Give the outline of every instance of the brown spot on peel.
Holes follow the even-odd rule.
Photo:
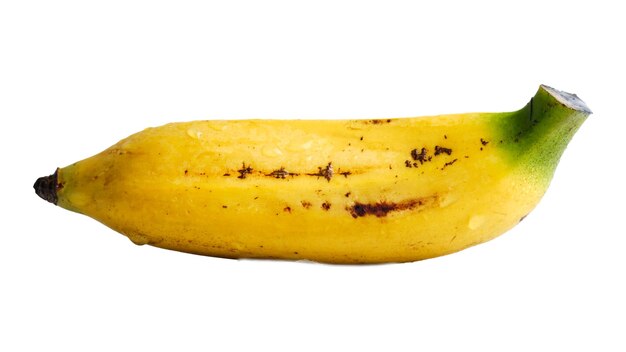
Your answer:
[[[333,168],[332,166],[332,162],[330,162],[324,167],[318,167],[318,172],[316,173],[310,173],[306,175],[312,176],[323,177],[328,181],[330,182],[334,174]],[[343,175],[346,176],[347,178],[347,175]]]
[[[245,179],[247,174],[253,173],[252,172],[253,170],[250,165],[246,166],[245,162],[243,163],[242,164],[242,169],[238,170],[237,170],[240,175],[237,177],[240,179]]]
[[[455,164],[453,163],[457,162],[458,159],[453,159],[452,161],[445,163],[443,167],[440,169],[442,170],[449,166]]]
[[[428,161],[427,156],[427,149],[422,147],[419,153],[417,149],[413,149],[411,152],[411,157],[414,159],[412,160],[419,161],[421,165],[422,164],[427,161]]]
[[[367,124],[373,124],[377,125],[387,123],[389,123],[393,120],[389,119],[373,119],[369,120],[364,120],[364,123]]]
[[[439,146],[435,146],[435,150],[434,155],[437,156],[437,155],[444,154],[451,155],[452,151],[452,149]]]
[[[275,170],[268,174],[265,175],[280,179],[285,179],[286,176],[296,176],[299,174],[295,173],[291,173],[287,171],[286,171],[284,167],[280,167],[282,168]]]
[[[414,210],[422,208],[427,205],[433,203],[437,196],[427,197],[407,200],[399,202],[393,202],[383,201],[375,203],[366,203],[356,202],[351,206],[347,208],[353,218],[364,217],[368,215],[372,215],[378,217],[386,217],[390,212],[406,210]]]

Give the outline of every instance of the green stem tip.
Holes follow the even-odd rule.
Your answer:
[[[565,106],[571,109],[585,113],[589,114],[593,113],[588,106],[575,94],[564,92],[542,84],[541,88],[548,92],[551,95],[559,102]]]

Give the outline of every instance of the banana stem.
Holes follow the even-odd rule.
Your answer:
[[[588,106],[575,94],[564,92],[542,84],[539,88],[546,91],[555,98],[558,102],[562,103],[565,107],[588,114],[592,114],[592,112]]]

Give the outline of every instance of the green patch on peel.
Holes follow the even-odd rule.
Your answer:
[[[537,180],[549,183],[562,154],[575,133],[592,111],[576,95],[567,93],[542,85],[528,104],[523,108],[514,112],[494,115],[494,134],[500,140],[494,141],[510,162],[523,167]]]

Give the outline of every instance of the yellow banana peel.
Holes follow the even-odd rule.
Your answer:
[[[561,154],[576,131],[591,112],[577,96],[542,85],[528,104],[518,111],[502,113],[473,113],[424,117],[363,120],[269,120],[201,121],[174,123],[144,130],[125,139],[94,156],[57,170],[53,175],[38,179],[34,187],[39,196],[63,208],[89,216],[125,235],[136,244],[146,244],[179,251],[227,258],[264,258],[317,261],[331,263],[374,263],[415,261],[447,254],[490,240],[516,225],[535,207],[547,189]]]

